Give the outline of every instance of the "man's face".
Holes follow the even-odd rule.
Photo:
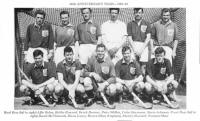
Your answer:
[[[73,52],[65,52],[64,57],[65,55],[65,60],[69,62],[73,61],[73,54],[74,56]]]
[[[101,60],[104,58],[105,54],[105,48],[103,47],[98,47],[96,51],[97,55],[97,58]]]
[[[124,61],[125,60],[126,61],[130,61],[131,57],[131,51],[130,50],[126,50],[126,51],[122,53]]]
[[[91,18],[91,14],[89,9],[84,9],[82,12],[82,14],[84,21],[87,21]]]
[[[68,25],[69,21],[69,17],[68,14],[61,14],[60,18],[61,18],[62,25]]]
[[[41,66],[43,62],[43,58],[42,55],[41,55],[34,57],[35,63],[37,66]]]
[[[164,59],[165,56],[164,52],[160,54],[156,54],[155,57],[158,63],[162,63]]]
[[[143,16],[143,12],[141,8],[140,10],[136,11],[134,11],[135,19],[136,20],[141,20]]]
[[[162,16],[162,21],[166,23],[170,20],[170,12],[164,12]]]
[[[118,14],[119,16],[118,10],[111,10],[110,13],[110,17],[111,21],[116,21],[118,18]]]
[[[37,14],[35,18],[36,22],[36,24],[40,26],[41,25],[44,23],[44,15],[40,14]]]

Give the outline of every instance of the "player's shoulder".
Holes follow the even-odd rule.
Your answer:
[[[164,62],[167,63],[171,63],[169,59],[165,58],[164,57]]]
[[[116,66],[121,66],[122,64],[123,59],[120,59],[120,61],[119,59],[115,65]]]
[[[76,65],[81,65],[81,62],[77,59],[75,59],[74,62]]]

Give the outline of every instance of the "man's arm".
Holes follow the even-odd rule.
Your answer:
[[[76,88],[79,83],[81,72],[81,70],[76,70],[75,73],[75,80],[73,84],[74,88],[75,90]]]
[[[176,52],[178,44],[178,40],[174,40],[173,51],[172,49],[172,54],[173,60],[175,58],[176,54]]]
[[[48,48],[49,52],[48,53],[48,58],[49,60],[52,56],[54,51],[53,52],[54,46],[54,36],[53,32],[52,27],[53,26],[49,25],[49,37]]]
[[[59,72],[57,73],[58,75],[58,80],[61,84],[62,86],[63,84],[64,88],[68,90],[68,86],[64,80],[63,79],[63,74]]]
[[[42,83],[36,86],[39,88],[40,88],[49,84],[53,83],[55,81],[55,77],[53,77],[49,79],[43,83]]]
[[[178,34],[178,28],[176,24],[174,26],[174,41],[172,53],[172,57],[175,58],[176,54],[176,52],[178,44],[178,39],[179,41]]]

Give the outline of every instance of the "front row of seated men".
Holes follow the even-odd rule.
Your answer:
[[[39,50],[35,50],[33,53],[35,63],[31,64],[25,69],[25,73],[30,80],[24,79],[22,80],[22,84],[19,90],[26,95],[31,97],[31,104],[37,103],[39,99],[38,100],[38,95],[40,94],[44,95],[47,101],[59,103],[64,104],[66,103],[71,104],[76,108],[78,107],[77,103],[84,103],[85,107],[92,105],[95,101],[100,100],[99,92],[104,93],[109,100],[109,102],[117,101],[121,102],[129,93],[133,92],[138,95],[145,95],[149,99],[153,100],[156,94],[165,94],[171,99],[176,100],[175,90],[179,84],[174,80],[171,64],[169,60],[165,58],[165,51],[162,47],[158,47],[155,51],[155,57],[148,62],[146,70],[146,75],[142,74],[140,66],[137,61],[132,58],[131,54],[132,54],[131,50],[129,46],[123,46],[122,51],[123,58],[116,63],[116,65],[113,64],[109,56],[106,56],[106,48],[104,44],[98,44],[96,47],[96,54],[91,57],[85,67],[83,69],[81,63],[73,58],[74,53],[72,47],[65,47],[64,52],[65,59],[58,64],[57,67],[52,63],[43,61],[43,53]],[[132,97],[131,100],[135,100]],[[130,100],[131,95],[129,95]]]

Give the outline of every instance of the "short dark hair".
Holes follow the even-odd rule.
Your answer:
[[[171,17],[171,10],[168,8],[163,8],[161,11],[161,15],[162,17],[163,13],[169,12]]]
[[[60,18],[62,14],[68,14],[68,18],[70,15],[68,11],[61,11],[60,14]]]
[[[34,58],[40,55],[43,57],[43,52],[41,50],[37,49],[35,51],[34,49],[33,56]]]
[[[164,52],[164,56],[166,52],[165,51],[163,47],[159,46],[160,47],[157,47],[155,51],[155,55],[158,54],[160,54]]]
[[[111,10],[117,10],[119,14],[120,10],[120,8],[109,8],[109,11],[111,14]]]
[[[130,50],[131,53],[131,48],[128,46],[124,46],[122,49],[122,54],[128,50]]]
[[[134,13],[139,11],[141,9],[143,14],[143,8],[138,8],[134,8]]]
[[[40,9],[39,9],[35,11],[34,16],[35,17],[38,15],[36,14],[40,14],[44,16],[45,19],[46,15],[45,11],[44,11]]]
[[[64,49],[64,55],[67,51],[68,53],[71,52],[73,53],[73,49],[69,46],[66,46]]]
[[[101,43],[102,44],[97,44],[96,49],[96,50],[101,47],[104,47],[102,48],[106,49],[106,46],[105,45]]]
[[[80,11],[81,9],[81,13],[83,13],[83,10],[88,9],[89,9],[90,13],[92,13],[92,9],[90,8],[81,8]]]

